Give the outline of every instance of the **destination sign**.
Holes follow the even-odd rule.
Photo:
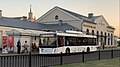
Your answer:
[[[43,37],[54,37],[56,35],[52,34],[43,34],[39,36]]]

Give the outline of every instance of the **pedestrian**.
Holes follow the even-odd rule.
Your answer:
[[[35,51],[36,47],[37,49],[36,43],[33,44],[32,42],[32,51]]]
[[[17,53],[20,54],[21,46],[20,40],[18,40],[17,45]]]
[[[28,53],[28,49],[29,45],[28,46],[27,41],[25,41],[25,43],[22,47],[24,48],[22,51],[23,54],[26,50],[26,53]]]
[[[103,51],[105,47],[104,41],[102,45]]]

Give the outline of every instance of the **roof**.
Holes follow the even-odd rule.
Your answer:
[[[22,20],[10,18],[7,18],[3,17],[5,18],[0,18],[0,26],[12,27],[17,28],[27,29],[40,30],[62,30],[60,31],[64,30],[68,29],[66,30],[71,29],[78,29],[66,23],[62,23],[60,26],[59,23],[55,24],[49,24],[35,23],[25,20]]]
[[[90,19],[94,21],[95,20],[100,17],[101,17],[101,15],[99,16],[87,17]]]
[[[114,29],[115,29],[115,28],[111,26],[107,26],[107,28]]]
[[[83,19],[83,21],[93,22],[93,20],[92,20],[87,17],[77,13],[64,9],[57,6],[55,7],[58,8],[74,16],[80,19]]]
[[[33,23],[29,21],[25,20],[22,20],[10,18],[1,17],[3,18],[0,18],[0,26],[14,27],[17,28],[32,29],[40,30],[41,28],[41,31],[44,27],[44,25],[40,23]]]
[[[42,34],[43,31],[30,30],[18,29],[13,29],[9,31],[8,30],[7,35],[28,35],[35,36],[39,36],[41,32]]]
[[[37,22],[45,16],[47,15],[45,14],[47,14],[55,9],[59,9],[71,15],[77,17],[75,18],[81,19],[86,22],[89,22],[94,23],[95,18],[96,19],[101,16],[93,16],[93,18],[90,18],[86,16],[84,16],[80,14],[67,10],[57,6],[56,6],[50,10],[43,15],[35,21]],[[93,19],[94,19],[94,20],[93,20]]]
[[[59,31],[61,31],[73,29],[78,30],[77,28],[72,26],[67,23],[62,23],[60,26],[59,23],[56,24],[45,24],[46,27],[44,28],[47,30],[51,30],[56,31],[54,30]]]

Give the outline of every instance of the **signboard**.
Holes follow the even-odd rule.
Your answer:
[[[8,51],[13,51],[14,45],[14,37],[13,36],[9,36],[8,39]]]
[[[2,53],[8,53],[7,42],[7,36],[3,36],[2,39]]]
[[[14,50],[13,51],[17,53],[17,43],[20,39],[20,36],[14,36]]]
[[[26,45],[27,43],[28,46],[27,48],[29,52],[30,50],[31,38],[32,37],[27,36],[23,36],[20,38],[21,46],[21,53],[25,48],[24,49],[25,41],[27,41]]]

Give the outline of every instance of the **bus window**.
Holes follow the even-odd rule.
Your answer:
[[[57,46],[56,43],[56,37],[41,37],[40,41],[42,41],[40,43],[42,44],[39,46],[44,47],[56,47]]]
[[[65,46],[69,46],[69,41],[68,37],[65,37]]]
[[[58,45],[59,47],[64,46],[64,41],[63,37],[59,36],[58,39]]]
[[[80,46],[81,44],[81,38],[75,37],[65,37],[65,45],[68,46]]]

